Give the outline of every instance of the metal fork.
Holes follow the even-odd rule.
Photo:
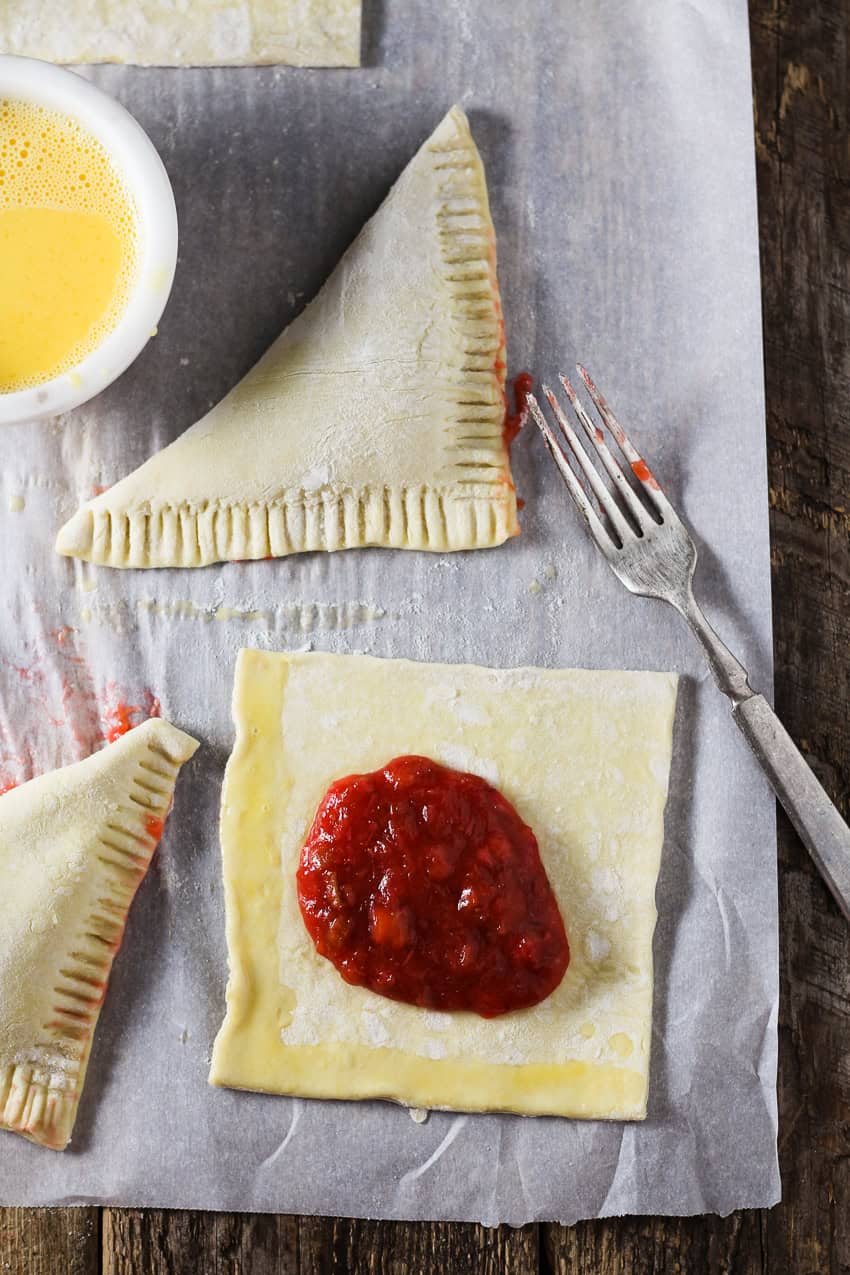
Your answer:
[[[527,403],[562,477],[593,538],[617,577],[633,593],[666,601],[684,617],[703,648],[718,687],[731,700],[733,717],[766,773],[774,789],[846,918],[850,921],[850,830],[764,697],[750,689],[747,672],[714,631],[694,598],[692,583],[698,555],[692,539],[638,450],[634,446],[585,369],[580,364],[577,369],[601,418],[626,461],[644,498],[640,499],[608,445],[604,431],[589,415],[568,379],[561,374],[560,381],[591,449],[583,445],[555,395],[544,384],[542,388],[567,447],[563,446],[533,394],[528,395]],[[609,488],[591,457],[592,449],[612,484]],[[586,489],[573,467],[573,463],[583,477]]]

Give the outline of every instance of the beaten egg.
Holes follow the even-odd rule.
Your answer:
[[[30,102],[0,98],[0,394],[35,386],[71,370],[93,352],[118,322],[133,290],[137,270],[139,230],[132,197],[103,145],[73,118]]]

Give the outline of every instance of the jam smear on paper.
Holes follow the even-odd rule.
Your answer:
[[[147,689],[131,691],[113,681],[101,687],[95,683],[77,628],[67,625],[51,630],[42,630],[36,642],[30,643],[24,663],[1,660],[6,670],[25,684],[26,714],[22,724],[17,696],[4,697],[0,704],[0,795],[40,773],[88,756],[100,747],[114,741],[149,717],[162,715],[158,699]]]
[[[515,376],[513,383],[513,389],[515,409],[513,413],[506,411],[504,430],[505,444],[509,449],[524,425],[528,414],[528,397],[534,390],[534,379],[527,371]]]

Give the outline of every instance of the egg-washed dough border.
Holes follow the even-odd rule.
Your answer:
[[[0,46],[2,52],[68,64],[113,62],[144,66],[214,66],[280,64],[321,67],[356,67],[360,65],[361,0],[193,0],[189,6],[168,0],[97,0],[64,0],[59,7],[55,0],[0,0]]]
[[[661,852],[677,680],[674,674],[521,669],[509,671],[317,654],[282,654],[244,650],[237,661],[233,709],[238,737],[224,777],[221,830],[230,970],[226,1017],[215,1043],[210,1074],[211,1084],[312,1097],[393,1099],[417,1107],[639,1120],[646,1114],[651,1027],[654,894]],[[597,1022],[590,1021],[582,1004],[587,987],[594,988],[593,962],[608,941],[571,919],[569,901],[558,895],[572,947],[572,961],[562,986],[578,1003],[568,1015],[558,1013],[559,988],[542,1007],[488,1021],[466,1014],[437,1017],[454,1020],[444,1039],[458,1032],[458,1057],[428,1057],[392,1043],[375,1047],[342,1030],[347,1012],[319,1028],[321,1040],[286,1044],[283,1037],[297,1020],[298,996],[285,980],[297,984],[303,967],[357,1012],[421,1016],[424,1012],[346,985],[289,917],[288,938],[284,904],[297,908],[293,890],[287,899],[282,857],[292,871],[311,815],[328,784],[344,773],[371,768],[399,752],[380,693],[383,685],[393,707],[392,722],[406,719],[415,752],[418,692],[441,694],[448,682],[460,688],[458,728],[437,759],[493,777],[536,830],[550,880],[554,874],[546,810],[530,810],[505,776],[489,775],[485,751],[508,756],[503,723],[486,723],[482,702],[493,710],[493,694],[521,694],[539,743],[539,762],[557,782],[572,773],[571,792],[588,782],[587,809],[604,810],[606,775],[624,785],[616,810],[632,810],[631,826],[606,829],[611,844],[630,838],[632,897],[626,902],[628,967],[607,969],[597,980]],[[313,718],[312,727],[328,740],[327,774],[309,781],[288,764],[284,737],[306,721],[294,721],[286,691],[317,677],[332,695],[342,684],[375,690],[372,735],[348,765],[338,754],[339,731]],[[539,1034],[546,1050],[540,1016],[550,1015],[547,1031],[577,1030],[576,1056],[549,1061],[546,1053],[519,1063],[496,1061],[501,1048],[464,1048],[464,1033],[491,1031],[495,1040],[509,1018],[520,1033]],[[585,752],[569,756],[558,745],[555,703],[584,715],[575,728],[588,732]],[[600,856],[600,895],[587,906],[606,907],[608,862],[599,842],[591,852]],[[299,801],[306,803],[297,834],[285,831],[288,812]],[[605,1010],[607,979],[613,979],[613,999],[630,998],[629,1006]],[[315,759],[318,741],[297,736],[291,746]],[[329,1007],[320,993],[301,1007],[309,1018],[312,1005]],[[398,701],[401,684],[413,687],[407,704]],[[612,769],[599,753],[604,743]]]

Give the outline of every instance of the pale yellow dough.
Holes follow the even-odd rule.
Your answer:
[[[61,1151],[70,1138],[84,1081],[93,1035],[130,904],[158,842],[181,764],[196,751],[197,742],[164,720],[152,719],[83,761],[39,777],[0,796],[0,1126]]]
[[[81,507],[58,534],[58,552],[115,567],[199,566],[219,560],[262,558],[310,550],[334,550],[368,545],[442,551],[496,546],[518,531],[515,496],[504,438],[505,350],[495,263],[495,244],[483,168],[463,113],[455,107],[422,147],[312,304],[297,318],[242,381],[200,421],[142,467]]]
[[[0,0],[0,46],[3,52],[63,63],[119,62],[144,66],[289,64],[303,66],[359,66],[361,0],[96,0]]]
[[[646,1113],[652,1010],[652,939],[656,916],[654,895],[662,844],[677,682],[674,674],[531,669],[501,670],[345,656],[242,651],[237,666],[234,696],[236,744],[225,775],[221,827],[230,969],[226,1016],[214,1046],[210,1079],[213,1084],[316,1097],[396,1099],[413,1107],[508,1111],[593,1118],[642,1119]],[[300,849],[320,800],[331,782],[347,774],[374,770],[396,756],[414,752],[483,776],[500,788],[533,829],[569,935],[572,959],[562,985],[540,1006],[487,1021],[469,1013],[430,1013],[349,985],[315,949],[300,918],[294,880]]]

